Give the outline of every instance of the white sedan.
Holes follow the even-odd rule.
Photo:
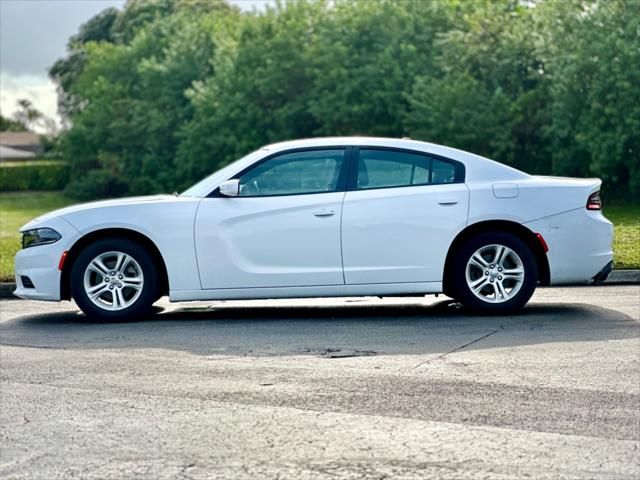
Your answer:
[[[532,176],[488,159],[452,148],[411,140],[348,137],[292,141],[265,146],[213,174],[179,195],[162,195],[96,202],[65,208],[42,216],[21,227],[23,248],[15,257],[17,297],[55,301],[73,299],[91,319],[116,320],[143,315],[164,294],[172,301],[345,296],[409,296],[443,292],[474,311],[499,314],[514,312],[526,304],[537,285],[602,282],[611,271],[613,226],[601,213],[600,180]]]

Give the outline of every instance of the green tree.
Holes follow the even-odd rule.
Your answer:
[[[551,77],[550,88],[552,115],[547,134],[553,144],[553,169],[557,174],[581,176],[596,175],[602,177],[612,196],[622,198],[631,194],[640,196],[640,3],[636,0],[611,0],[606,2],[553,0],[540,11],[546,15],[549,42],[545,54]]]
[[[62,111],[70,127],[57,144],[58,153],[71,161],[74,181],[69,192],[81,197],[177,190],[265,143],[310,136],[355,134],[410,137],[451,145],[484,155],[532,173],[603,177],[606,189],[623,195],[640,192],[639,132],[640,128],[640,3],[636,0],[473,0],[394,1],[390,0],[300,0],[279,2],[260,13],[242,12],[222,2],[190,0],[129,0],[121,11],[107,10],[87,22],[69,42],[69,54],[53,66],[50,73],[59,86]]]
[[[186,93],[193,83],[211,76],[214,50],[207,25],[220,10],[220,4],[209,4],[209,14],[204,15],[200,4],[180,2],[169,16],[156,16],[151,21],[139,22],[138,16],[131,17],[142,26],[129,43],[122,43],[117,33],[113,33],[114,41],[90,42],[83,45],[83,67],[67,92],[80,108],[71,115],[73,126],[60,144],[66,157],[72,159],[72,175],[74,179],[69,186],[69,193],[82,197],[93,190],[83,184],[100,180],[100,186],[93,191],[95,195],[108,195],[113,192],[142,193],[153,191],[171,190],[175,185],[175,155],[178,144],[177,133],[180,127],[191,115],[192,107]],[[125,28],[117,18],[112,27]],[[94,170],[103,172],[85,177],[86,173]],[[137,6],[141,2],[131,2],[131,6]]]
[[[436,143],[445,144],[512,163],[513,149],[511,104],[507,95],[499,88],[492,91],[484,84],[466,72],[452,72],[439,79],[433,79],[426,77],[419,77],[414,84],[412,93],[409,97],[411,109],[405,117],[405,122],[412,138],[427,140]]]
[[[300,2],[279,5],[258,17],[247,15],[235,18],[226,17],[214,35],[218,53],[214,61],[215,74],[204,82],[195,85],[190,94],[195,110],[194,118],[183,126],[182,143],[179,150],[179,171],[185,185],[197,178],[266,143],[311,135],[317,125],[308,107],[310,85],[313,80],[309,69],[307,52],[317,24],[326,12],[326,2]]]
[[[454,26],[438,38],[438,53],[431,71],[417,79],[409,95],[411,109],[404,120],[412,137],[438,142],[469,150],[524,169],[531,173],[548,172],[550,166],[548,142],[544,140],[544,127],[548,122],[547,87],[543,65],[536,54],[537,28],[536,8],[515,0],[498,2],[465,2],[456,12]]]
[[[56,83],[58,87],[58,109],[64,120],[68,120],[69,116],[79,111],[79,100],[73,97],[70,92],[84,68],[86,59],[85,46],[90,42],[109,42],[113,40],[112,30],[113,24],[118,16],[118,10],[114,8],[108,8],[95,16],[80,27],[79,32],[70,39],[67,45],[68,56],[55,62],[49,70],[49,75]]]
[[[420,2],[407,2],[355,0],[348,2],[341,2],[329,10],[319,25],[308,56],[312,69],[313,84],[309,96],[309,107],[319,125],[310,133],[322,135],[360,134],[386,136],[404,136],[403,117],[408,107],[407,95],[417,75],[432,74],[436,39],[451,27],[453,9],[444,1]]]

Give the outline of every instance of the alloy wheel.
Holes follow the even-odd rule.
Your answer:
[[[510,248],[499,244],[491,244],[479,248],[469,259],[466,266],[466,281],[469,288],[476,297],[488,303],[503,303],[515,297],[524,283],[525,273],[523,262],[516,252]]]
[[[87,296],[92,303],[104,310],[117,311],[126,309],[136,302],[142,292],[144,284],[144,275],[139,263],[131,256],[125,253],[117,251],[110,251],[97,255],[87,266],[84,273],[84,289]]]

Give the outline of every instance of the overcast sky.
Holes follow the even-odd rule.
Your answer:
[[[52,118],[56,118],[56,98],[55,87],[47,77],[47,70],[57,59],[64,56],[68,39],[77,32],[80,25],[102,10],[111,7],[122,8],[126,0],[0,0],[0,110],[4,116],[11,116],[15,110],[17,99],[29,98],[39,110]],[[229,0],[234,4],[245,10],[260,9],[274,0]]]

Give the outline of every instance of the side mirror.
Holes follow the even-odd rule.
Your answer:
[[[222,183],[219,187],[219,191],[221,195],[229,197],[237,197],[239,194],[239,179],[232,179]]]

